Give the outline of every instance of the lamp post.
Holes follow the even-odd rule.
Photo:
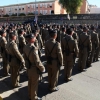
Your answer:
[[[19,14],[19,4],[18,6],[17,10],[18,8],[17,13],[17,17]],[[17,4],[18,2],[18,0],[17,0]]]
[[[37,19],[36,8],[36,0],[35,1],[35,21],[37,25]]]

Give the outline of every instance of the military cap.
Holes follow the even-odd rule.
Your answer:
[[[35,36],[33,34],[29,34],[25,36],[25,38],[30,39],[34,38]]]

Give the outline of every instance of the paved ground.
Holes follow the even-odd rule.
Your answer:
[[[44,82],[43,83],[39,83],[39,86],[38,95],[44,99],[42,100],[100,100],[100,62],[97,62],[92,64],[93,66],[89,68],[88,68],[86,72],[79,73],[77,70],[77,67],[74,67],[73,72],[73,76],[72,74],[73,81],[66,83],[64,82],[63,77],[63,68],[62,66],[61,74],[60,74],[58,86],[59,86],[60,90],[56,92],[52,93],[51,94],[48,90],[47,73],[45,73],[43,74],[44,78]],[[27,89],[27,76],[25,72],[24,75],[21,71],[21,81],[22,87],[13,89],[11,85],[10,78],[11,77],[7,77],[3,78],[2,75],[2,67],[0,67],[1,68],[0,73],[1,78],[0,79],[0,97],[1,95],[4,99],[2,100],[28,100]]]

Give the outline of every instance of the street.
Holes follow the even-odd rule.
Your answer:
[[[73,70],[73,76],[72,74],[73,81],[69,82],[65,82],[64,79],[64,75],[63,68],[62,66],[61,71],[60,73],[58,87],[59,87],[59,91],[51,93],[48,90],[47,73],[47,72],[43,74],[43,83],[39,82],[39,85],[38,96],[43,98],[41,99],[44,100],[100,100],[100,62],[97,62],[92,64],[92,67],[89,68],[88,67],[86,72],[79,73],[79,71],[77,69],[77,63]],[[1,78],[0,79],[0,95],[3,99],[4,100],[28,100],[28,91],[27,87],[28,83],[27,79],[28,80],[26,72],[21,71],[21,77],[20,82],[22,85],[21,87],[13,89],[11,85],[11,81],[10,76],[6,77],[2,77],[2,69],[1,67],[0,74]]]

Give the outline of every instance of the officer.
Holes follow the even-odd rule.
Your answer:
[[[12,85],[14,88],[20,86],[19,81],[20,76],[19,75],[19,71],[21,66],[25,67],[25,63],[24,59],[20,53],[18,49],[16,42],[15,44],[16,38],[16,34],[13,32],[9,34],[10,41],[8,42],[6,47],[9,55],[9,64],[11,68],[11,75]]]
[[[28,43],[24,48],[23,50],[24,52],[24,57],[25,59],[28,63],[26,67],[28,68],[28,80],[29,78],[28,83],[28,88],[29,96],[30,100],[43,100],[41,98],[37,97],[38,84],[39,76],[39,72],[45,72],[45,68],[39,58],[38,53],[38,49],[34,44],[34,43],[36,39],[36,37],[32,34],[30,34],[26,36]]]
[[[19,50],[22,55],[23,53],[23,49],[26,44],[25,39],[23,35],[24,35],[24,31],[25,30],[21,29],[18,31],[19,39]]]
[[[65,77],[65,81],[68,81],[66,82],[73,80],[71,78],[73,66],[74,64],[75,57],[78,57],[78,53],[79,53],[77,42],[73,39],[72,34],[73,36],[73,29],[69,28],[67,30],[67,34],[69,34],[65,36],[62,41],[62,49],[64,52],[63,51],[65,65],[64,69]]]
[[[1,51],[1,55],[3,59],[3,70],[4,76],[10,75],[9,74],[9,66],[7,56],[7,51],[6,47],[7,43],[6,36],[6,31],[5,30],[1,30],[0,32],[1,36],[0,41]]]
[[[83,29],[83,33],[80,34],[79,39],[79,58],[78,65],[79,71],[85,71],[86,63],[87,58],[88,54],[88,52],[91,52],[92,47],[91,38],[87,35],[87,31],[88,31],[87,27],[84,27]]]
[[[64,65],[63,64],[63,59],[62,52],[61,48],[60,43],[56,42],[57,35],[57,31],[53,30],[51,30],[50,35],[51,38],[45,43],[45,53],[47,60],[47,64],[48,74],[49,88],[49,89],[51,92],[59,90],[57,86],[59,73],[60,66]]]

